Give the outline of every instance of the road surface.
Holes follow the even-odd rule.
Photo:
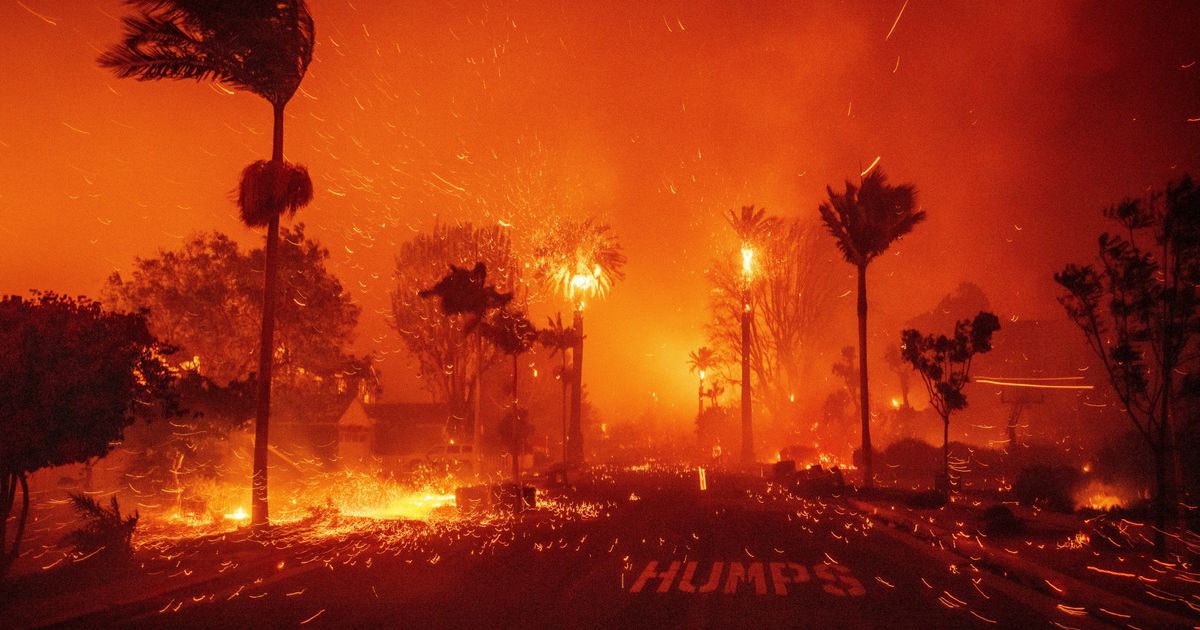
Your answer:
[[[1087,627],[1067,614],[1033,608],[1019,590],[995,575],[930,554],[918,544],[847,508],[837,497],[792,497],[756,479],[710,473],[701,492],[695,471],[601,471],[574,496],[593,500],[583,512],[562,508],[528,514],[519,522],[423,527],[434,530],[415,540],[411,528],[368,530],[335,521],[321,536],[304,535],[266,545],[220,541],[197,546],[161,547],[168,563],[153,594],[142,599],[127,593],[113,609],[64,620],[79,627],[441,627],[651,627],[738,628],[761,627],[863,628],[1053,627]]]

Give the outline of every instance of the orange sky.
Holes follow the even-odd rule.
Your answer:
[[[598,214],[613,224],[628,253],[627,277],[606,301],[588,308],[588,387],[603,411],[637,410],[653,399],[691,411],[695,385],[685,368],[687,351],[702,344],[707,292],[702,270],[732,242],[719,215],[728,208],[753,203],[785,216],[814,216],[825,186],[852,176],[879,155],[892,180],[915,182],[929,220],[872,268],[873,329],[893,339],[901,322],[929,308],[964,279],[981,285],[1001,318],[1061,317],[1050,274],[1066,262],[1090,257],[1102,206],[1200,167],[1200,110],[1200,7],[1148,11],[1136,3],[947,3],[910,0],[896,23],[903,0],[871,3],[629,1],[625,2],[408,2],[312,1],[318,35],[316,59],[289,112],[285,153],[310,167],[318,196],[299,216],[332,252],[332,267],[364,309],[357,349],[382,352],[384,373],[401,384],[400,342],[385,324],[395,245],[440,219],[510,222],[517,232],[545,213]],[[229,195],[244,164],[269,155],[270,110],[259,98],[193,82],[139,83],[114,79],[93,62],[99,50],[117,41],[124,7],[113,1],[14,0],[0,4],[0,292],[22,292],[34,288],[97,295],[106,275],[200,230],[219,229],[250,245],[258,236],[241,226]],[[829,332],[831,347],[854,341],[850,325]],[[839,321],[849,321],[852,295],[837,303]]]

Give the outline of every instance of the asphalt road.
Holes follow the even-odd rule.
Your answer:
[[[564,510],[528,514],[518,523],[443,528],[412,543],[411,530],[361,531],[348,527],[309,543],[306,537],[259,546],[180,548],[179,573],[164,573],[164,583],[181,579],[179,588],[161,588],[144,599],[125,597],[125,603],[105,611],[73,618],[66,625],[85,627],[367,627],[699,627],[926,628],[988,626],[1032,628],[1053,626],[1083,627],[1068,615],[1030,607],[1028,600],[999,577],[941,558],[847,508],[837,497],[791,497],[753,479],[710,474],[707,491],[701,492],[694,473],[607,471],[573,496],[590,498],[599,509],[592,519]],[[191,566],[186,580],[176,577]]]

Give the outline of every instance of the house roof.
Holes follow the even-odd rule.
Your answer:
[[[450,415],[447,405],[432,403],[383,403],[365,404],[356,398],[343,414],[339,422],[339,426],[367,426],[373,429],[373,451],[378,455],[424,455],[444,443],[446,423]]]

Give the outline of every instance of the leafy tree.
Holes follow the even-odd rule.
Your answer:
[[[27,476],[38,469],[76,463],[107,454],[121,439],[125,428],[133,422],[136,411],[159,405],[168,412],[174,408],[171,373],[163,357],[174,351],[152,335],[143,313],[105,312],[97,302],[84,298],[71,298],[50,293],[35,293],[30,299],[9,295],[0,300],[0,428],[5,436],[0,442],[0,575],[17,559],[29,507]],[[11,542],[6,534],[19,485],[23,501]]]
[[[147,485],[161,487],[180,475],[215,475],[223,450],[211,443],[244,424],[254,414],[256,357],[263,298],[263,249],[244,251],[227,236],[215,232],[192,235],[179,249],[160,251],[155,257],[135,259],[129,275],[112,274],[105,288],[105,303],[122,310],[146,309],[151,332],[179,348],[177,367],[184,375],[180,383],[181,406],[189,413],[173,427],[165,422],[136,427],[128,442],[139,447],[131,472],[145,476]],[[274,411],[299,421],[322,422],[337,416],[353,393],[352,380],[371,377],[370,360],[356,358],[348,352],[360,311],[336,277],[327,270],[328,251],[306,236],[303,223],[284,231],[278,254],[281,303],[276,315],[278,334],[274,336],[276,362]]]
[[[990,351],[992,335],[1001,328],[998,318],[992,313],[981,311],[971,320],[958,320],[952,336],[930,334],[926,336],[916,329],[907,329],[902,332],[901,341],[902,356],[920,375],[928,393],[931,405],[943,420],[943,477],[949,490],[950,485],[948,428],[951,412],[967,407],[967,397],[961,392],[969,382],[969,373],[973,357]]]
[[[572,461],[581,462],[584,454],[582,424],[584,406],[582,373],[584,340],[583,313],[587,300],[606,295],[616,282],[624,278],[623,268],[627,260],[610,225],[589,218],[582,221],[565,220],[551,223],[544,233],[538,235],[533,253],[536,278],[541,284],[552,289],[574,306],[573,325],[576,344],[572,351],[572,388],[569,444]]]
[[[1119,229],[1099,236],[1097,263],[1083,265],[1069,264],[1054,279],[1067,292],[1058,298],[1105,369],[1114,392],[1155,459],[1156,554],[1165,553],[1165,529],[1172,502],[1170,476],[1175,443],[1192,423],[1179,422],[1180,384],[1173,375],[1195,373],[1196,333],[1200,328],[1200,296],[1196,288],[1200,280],[1200,191],[1187,175],[1180,182],[1168,184],[1163,192],[1155,191],[1145,200],[1127,199],[1103,212]]]
[[[868,488],[873,485],[867,357],[867,289],[866,274],[868,265],[889,248],[891,244],[908,233],[926,217],[925,211],[916,210],[916,191],[912,185],[889,185],[882,168],[878,168],[862,178],[857,187],[847,180],[844,193],[836,193],[831,187],[827,187],[829,200],[819,205],[820,215],[846,261],[857,268],[857,309],[858,317],[861,432],[864,469],[864,483]]]
[[[314,49],[314,24],[305,0],[244,0],[236,3],[207,0],[125,0],[138,11],[124,19],[124,40],[98,58],[100,64],[113,70],[118,77],[145,80],[178,79],[215,80],[255,94],[269,102],[273,111],[272,160],[255,162],[243,171],[237,200],[244,222],[251,227],[266,227],[266,259],[264,269],[264,293],[259,358],[255,446],[253,469],[252,525],[259,528],[268,525],[267,441],[271,394],[279,219],[284,212],[292,213],[312,200],[312,185],[306,167],[284,161],[283,146],[284,111],[305,76]]]
[[[436,224],[430,233],[421,233],[403,244],[396,256],[395,287],[392,296],[392,324],[417,365],[417,372],[425,388],[434,398],[447,404],[454,422],[448,429],[453,434],[463,433],[466,418],[470,415],[473,425],[478,426],[477,411],[468,414],[472,398],[479,401],[479,376],[498,360],[498,352],[482,343],[477,327],[483,313],[476,313],[476,303],[456,303],[452,297],[447,310],[443,310],[441,302],[423,298],[422,293],[443,282],[457,283],[461,281],[445,278],[450,267],[460,267],[461,280],[470,280],[476,264],[482,262],[484,275],[491,269],[492,276],[505,286],[514,287],[520,285],[520,270],[514,258],[507,232],[498,226],[477,228],[468,223],[455,225]]]

